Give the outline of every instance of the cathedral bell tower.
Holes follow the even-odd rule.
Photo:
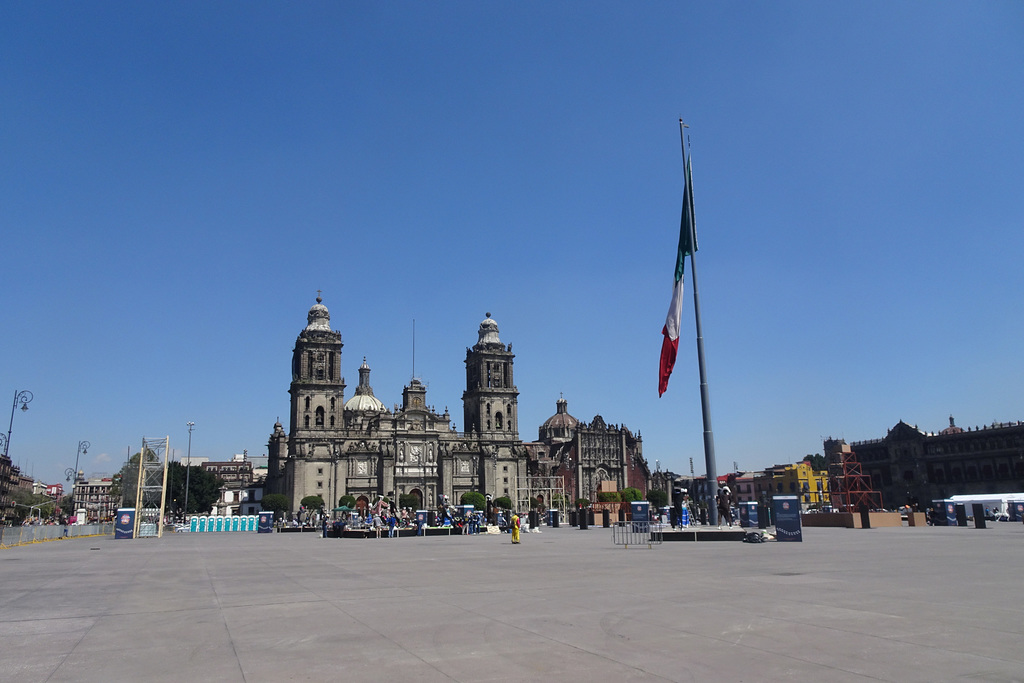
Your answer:
[[[293,352],[292,365],[290,432],[293,455],[312,455],[305,446],[310,442],[323,441],[333,431],[343,428],[344,393],[345,384],[341,374],[341,351],[343,345],[340,332],[331,330],[329,313],[319,294],[315,303],[310,309],[307,318],[308,324],[297,338]]]
[[[513,354],[510,347],[500,341],[497,324],[488,312],[479,327],[479,340],[466,354],[467,388],[463,395],[465,432],[479,435],[487,441],[518,441],[518,394],[513,377]]]

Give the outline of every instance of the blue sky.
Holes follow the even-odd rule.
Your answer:
[[[61,482],[82,438],[93,444],[80,469],[111,473],[145,437],[169,435],[176,455],[185,456],[188,420],[195,421],[192,455],[222,460],[237,452],[263,455],[275,419],[287,420],[291,349],[319,288],[344,341],[343,370],[352,393],[365,354],[377,396],[391,406],[412,374],[412,320],[416,321],[416,374],[429,384],[429,401],[461,423],[465,352],[488,310],[515,351],[521,437],[532,439],[563,393],[574,416],[589,421],[597,414],[642,433],[647,460],[678,472],[704,471],[692,301],[687,295],[677,369],[665,397],[657,398],[657,356],[670,295],[682,189],[678,117],[691,125],[701,300],[719,473],[794,461],[820,450],[822,437],[876,438],[901,419],[929,431],[944,428],[951,413],[961,426],[1024,419],[1022,332],[1024,177],[1024,5],[1016,2],[518,3],[52,3],[0,4],[0,232],[3,238],[0,398],[31,389],[30,411],[15,414],[10,456],[39,480]]]

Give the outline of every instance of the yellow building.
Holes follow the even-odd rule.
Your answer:
[[[803,509],[813,508],[819,508],[830,503],[828,484],[828,473],[824,471],[815,471],[807,461],[783,466],[777,466],[771,470],[773,477],[773,495],[799,495]]]

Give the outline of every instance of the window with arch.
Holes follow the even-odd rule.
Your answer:
[[[495,415],[495,425],[496,429],[500,430],[504,428],[503,425],[503,417],[501,412],[497,412]]]
[[[304,418],[304,425],[307,430],[310,426],[310,417],[311,416],[307,415]]]
[[[324,427],[325,412],[323,407],[317,407],[315,414],[316,416],[316,427]]]
[[[309,410],[311,406],[311,401],[310,397],[306,396],[304,401],[305,405],[305,410]]]

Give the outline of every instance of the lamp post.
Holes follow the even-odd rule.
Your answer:
[[[75,489],[75,484],[77,481],[80,456],[87,453],[87,449],[91,447],[91,443],[85,440],[79,442],[76,454],[76,460],[74,469],[69,468],[65,470],[66,478],[68,482],[72,482],[72,506],[77,511],[77,507],[74,495]]]
[[[15,392],[7,438],[4,444],[4,457],[9,459],[9,444],[13,426],[13,418],[16,409],[20,403],[23,412],[28,410],[28,403],[32,401],[34,397],[31,391],[25,390],[20,391],[16,390]]]
[[[190,461],[191,439],[193,428],[195,423],[190,420],[187,424],[189,434],[188,441],[186,472],[186,484],[184,510],[183,522],[188,519],[187,514],[188,516],[188,501],[190,478]]]

